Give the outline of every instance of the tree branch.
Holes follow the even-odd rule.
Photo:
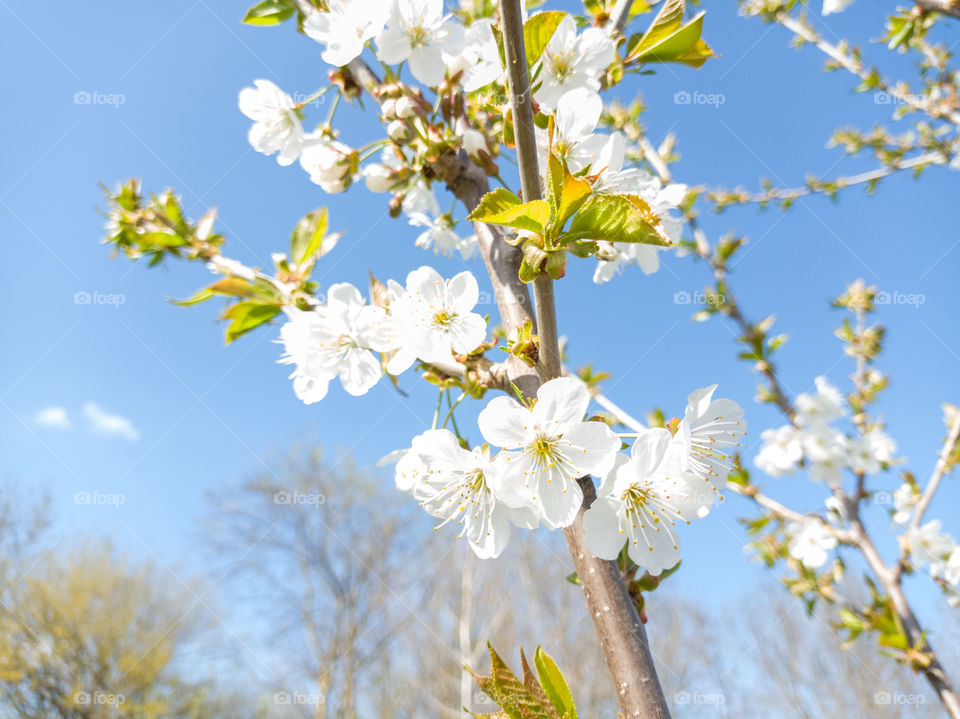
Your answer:
[[[915,5],[925,11],[930,12],[935,12],[956,18],[960,18],[960,4],[955,0],[915,0]]]
[[[669,712],[656,672],[645,631],[634,602],[630,597],[618,567],[614,562],[597,558],[586,546],[582,517],[596,496],[592,478],[584,477],[578,480],[584,495],[583,503],[573,524],[563,530],[605,658],[616,688],[619,702],[625,717],[668,719]],[[521,0],[499,0],[522,191],[526,202],[540,197],[540,179],[523,33]],[[542,273],[534,282],[541,376],[546,381],[562,375],[552,278]]]
[[[960,411],[958,411],[945,442],[942,448],[934,471],[915,510],[909,526],[910,529],[915,529],[920,526],[922,519],[932,500],[946,472],[950,457],[960,438]]]

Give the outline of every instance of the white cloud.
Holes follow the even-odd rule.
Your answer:
[[[83,412],[94,432],[109,436],[116,436],[133,441],[137,441],[141,435],[130,420],[122,416],[109,413],[93,402],[89,402],[84,405]]]
[[[41,410],[34,416],[34,422],[39,425],[44,427],[62,429],[69,429],[71,425],[66,409],[58,406],[51,406]]]

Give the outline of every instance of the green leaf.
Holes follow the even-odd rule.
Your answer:
[[[533,66],[539,59],[561,21],[567,15],[563,11],[545,11],[533,15],[524,23],[523,34],[528,67]]]
[[[213,297],[215,293],[209,288],[203,288],[191,297],[185,300],[170,300],[175,304],[181,306],[187,306],[197,304]]]
[[[296,12],[296,6],[291,3],[280,0],[264,0],[253,7],[249,9],[243,19],[243,23],[261,26],[270,26],[279,24],[291,18]]]
[[[569,687],[563,675],[552,658],[538,646],[535,653],[535,664],[539,680],[544,692],[558,713],[573,719],[577,719],[577,713]]]
[[[704,11],[700,13],[684,25],[684,0],[666,0],[648,30],[642,35],[634,35],[629,39],[625,63],[675,62],[699,68],[713,54],[712,50],[701,38]]]
[[[328,225],[328,215],[326,207],[307,214],[299,221],[293,232],[291,240],[291,257],[293,262],[298,265],[312,259],[321,249]]]
[[[281,308],[274,304],[266,304],[250,301],[252,302],[240,302],[229,307],[221,318],[232,320],[226,331],[226,340],[228,344],[249,331],[267,322],[281,312]]]
[[[542,235],[550,220],[550,207],[546,201],[540,200],[523,203],[515,194],[503,188],[499,188],[484,195],[476,209],[466,219],[511,227],[537,233]]]
[[[551,222],[551,230],[558,235],[568,220],[584,203],[589,197],[592,191],[591,183],[586,179],[574,177],[570,172],[565,161],[555,154],[551,152],[548,163],[548,197],[553,210],[553,216]]]
[[[644,199],[634,195],[617,195],[593,194],[583,205],[574,217],[568,231],[560,238],[563,243],[588,239],[597,241],[602,240],[614,242],[636,242],[655,245],[668,246],[672,244],[663,227],[662,221]]]

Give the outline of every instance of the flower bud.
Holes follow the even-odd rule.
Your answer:
[[[393,120],[388,124],[387,133],[391,140],[397,143],[403,143],[409,140],[411,135],[408,125],[403,120]]]
[[[395,119],[398,115],[397,110],[397,101],[391,98],[386,98],[381,105],[381,114],[387,121]]]
[[[471,158],[480,159],[479,154],[481,150],[489,154],[489,150],[487,144],[486,139],[483,133],[473,128],[468,128],[463,132],[462,137],[463,147]]]
[[[405,95],[399,98],[396,102],[396,116],[402,119],[405,119],[417,114],[417,107],[414,101],[410,97]]]
[[[394,170],[387,165],[379,164],[374,164],[366,167],[363,172],[366,186],[371,192],[380,193],[389,191],[395,183]]]

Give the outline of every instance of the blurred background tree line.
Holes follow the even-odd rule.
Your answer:
[[[385,477],[344,460],[330,461],[316,448],[292,448],[277,474],[256,474],[213,503],[199,545],[207,572],[201,577],[152,557],[136,557],[101,538],[55,534],[47,503],[9,482],[0,488],[0,719],[203,719],[217,717],[252,719],[452,718],[495,710],[460,665],[486,669],[486,640],[515,665],[521,645],[531,652],[539,642],[554,656],[573,687],[582,718],[616,716],[603,661],[590,629],[580,589],[568,583],[569,557],[553,536],[535,532],[521,537],[510,561],[480,561],[459,542],[433,540],[415,505],[383,499]],[[890,717],[939,716],[940,707],[923,682],[861,640],[838,653],[834,631],[822,617],[810,616],[773,581],[743,588],[742,600],[721,610],[671,592],[668,583],[646,598],[653,646],[674,717]],[[956,661],[959,630],[942,640],[948,662]]]

